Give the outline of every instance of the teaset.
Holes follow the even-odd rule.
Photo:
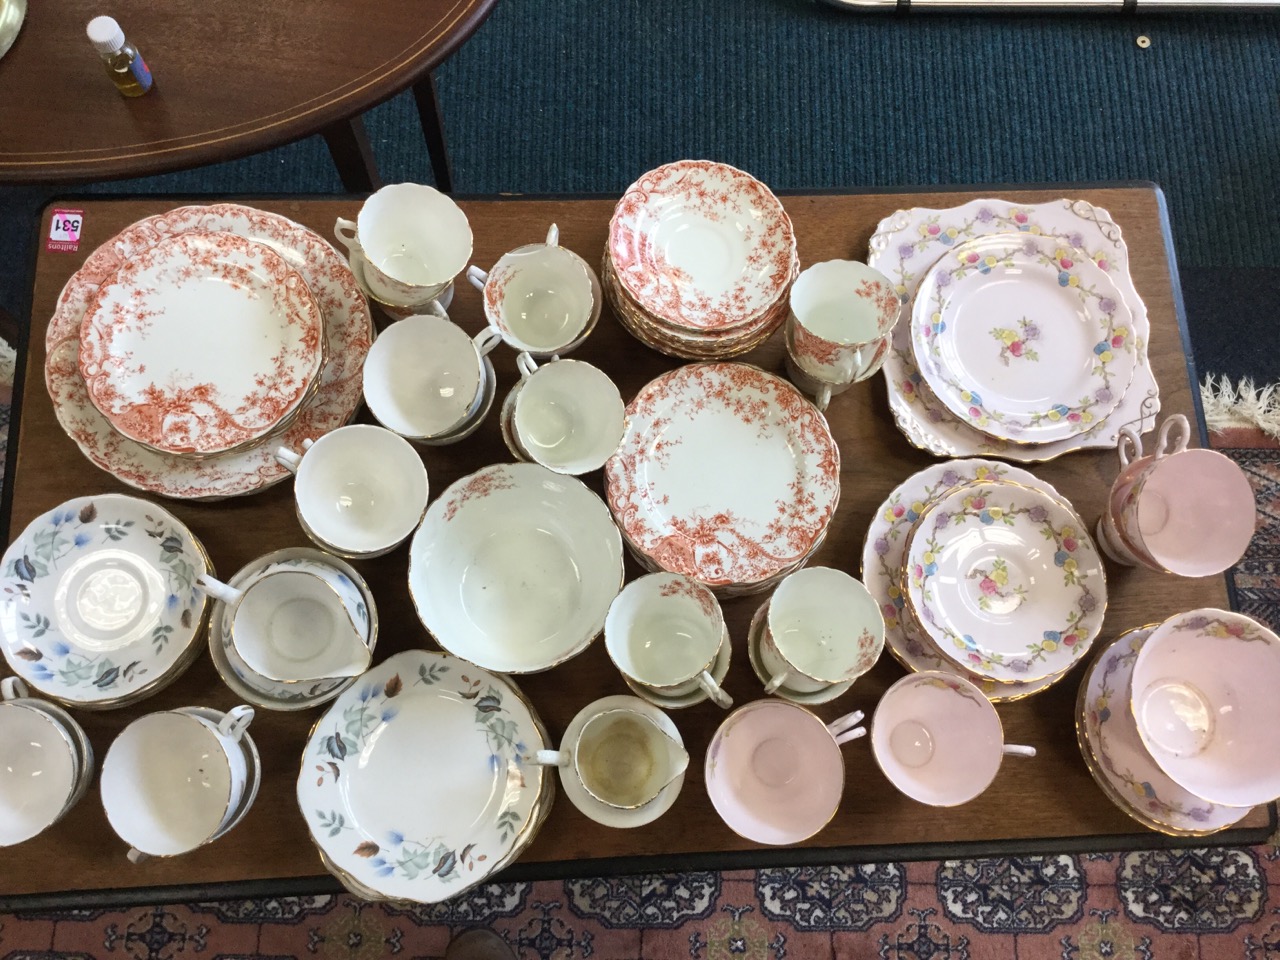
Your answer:
[[[730,829],[757,844],[801,843],[836,817],[846,785],[846,744],[910,800],[943,808],[974,801],[996,780],[1005,756],[1034,757],[1035,747],[1007,743],[995,704],[1043,691],[1088,659],[1076,716],[1082,755],[1106,795],[1145,826],[1184,835],[1221,829],[1280,793],[1271,687],[1280,676],[1280,638],[1243,615],[1197,609],[1103,642],[1109,560],[1177,576],[1212,576],[1238,561],[1254,528],[1249,484],[1225,456],[1190,448],[1187,419],[1168,417],[1147,456],[1140,435],[1154,427],[1159,398],[1146,350],[1149,324],[1125,263],[1088,255],[1106,213],[1081,202],[900,210],[878,226],[866,264],[838,259],[801,268],[793,225],[778,198],[750,174],[710,161],[677,161],[643,175],[616,204],[599,272],[550,231],[481,269],[466,216],[451,199],[421,184],[384,187],[334,230],[347,255],[279,215],[230,204],[182,208],[131,226],[91,255],[61,295],[47,340],[46,382],[60,423],[93,463],[144,493],[200,501],[252,494],[291,478],[298,526],[314,545],[270,552],[220,581],[201,542],[174,514],[144,498],[108,494],[61,503],[28,525],[0,560],[0,646],[13,674],[0,688],[0,844],[16,844],[52,827],[88,790],[94,750],[62,704],[87,711],[132,705],[177,679],[205,645],[219,675],[243,704],[225,712],[194,706],[143,715],[124,728],[103,756],[99,788],[108,820],[135,862],[180,855],[226,835],[251,809],[264,771],[250,728],[256,711],[323,709],[305,744],[296,796],[323,865],[358,896],[431,903],[455,895],[519,858],[551,810],[555,780],[580,813],[610,828],[640,828],[669,812],[699,758],[710,803]],[[895,420],[909,442],[946,459],[902,481],[870,519],[859,576],[811,563],[840,504],[841,452],[824,413],[840,394],[883,370]],[[631,695],[594,699],[554,739],[511,676],[555,669],[603,635],[604,650]],[[354,565],[407,544],[409,592],[421,623],[443,652],[411,650],[374,662],[380,622],[373,593]],[[691,362],[656,377],[626,402],[606,370],[569,356],[596,328],[606,299],[620,323],[647,347]],[[1104,513],[1091,527],[1049,483],[1005,461],[1032,462],[1099,446],[1117,448],[1121,467]],[[494,408],[512,462],[488,465],[436,491],[429,482],[431,448],[466,441]],[[871,708],[825,723],[810,709],[849,695],[886,650],[908,670]],[[728,712],[698,759],[672,716],[707,703]],[[468,334],[448,314],[462,273],[483,299],[484,330]],[[243,356],[200,346],[225,315],[259,337]],[[733,359],[783,330],[786,378]],[[739,642],[760,686],[756,699],[738,704],[724,686]],[[745,637],[732,637],[721,603],[764,593]],[[520,377],[499,405],[492,354],[513,350]],[[375,339],[369,303],[393,320]],[[645,572],[626,583],[624,550]],[[601,470],[604,497],[578,478]],[[349,423],[362,399],[375,424]]]

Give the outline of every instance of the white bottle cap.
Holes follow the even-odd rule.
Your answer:
[[[126,41],[124,33],[116,20],[108,16],[98,16],[91,20],[87,27],[87,34],[94,48],[101,54],[109,54],[117,52],[124,47]]]

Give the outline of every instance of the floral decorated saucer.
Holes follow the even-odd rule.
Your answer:
[[[1077,735],[1085,763],[1102,790],[1121,809],[1143,825],[1163,833],[1181,836],[1200,836],[1215,833],[1241,820],[1252,807],[1226,807],[1201,799],[1173,782],[1159,767],[1144,746],[1127,703],[1133,667],[1144,644],[1157,625],[1150,625],[1125,633],[1101,650],[1090,666],[1080,687],[1077,710]]]
[[[1049,238],[994,233],[963,243],[946,253],[927,273],[916,295],[911,320],[913,349],[921,372],[936,396],[955,416],[988,434],[1017,443],[1047,443],[1075,437],[1116,409],[1132,378],[1136,357],[1124,347],[1132,332],[1132,316],[1111,278],[1093,262],[1058,255],[1059,241]]]
[[[614,516],[628,542],[660,569],[684,574],[716,589],[760,585],[804,561],[827,529],[839,499],[840,453],[823,416],[794,386],[754,366],[732,362],[690,364],[668,372],[647,384],[627,407],[628,426],[618,453],[604,465],[606,495]]]
[[[32,521],[5,552],[0,563],[0,649],[12,670],[38,691],[65,704],[86,709],[106,709],[132,703],[162,688],[183,672],[199,650],[194,643],[202,625],[207,599],[195,586],[196,578],[214,571],[202,546],[179,520],[157,505],[130,496],[107,494],[69,500]]]
[[[903,574],[906,602],[940,653],[966,669],[997,682],[1030,681],[1065,672],[1088,649],[1100,630],[1107,596],[1102,562],[1080,518],[1060,501],[1040,491],[1013,482],[978,482],[954,490],[930,504],[908,536]]]
[[[332,863],[361,886],[389,899],[431,903],[448,899],[480,883],[532,841],[544,769],[524,758],[547,746],[532,708],[510,681],[446,654],[415,650],[394,655],[362,676],[317,722],[305,748],[296,790],[299,806],[315,843]]]

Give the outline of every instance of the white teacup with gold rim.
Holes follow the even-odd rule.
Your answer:
[[[575,741],[563,743],[559,750],[539,750],[533,759],[537,764],[571,768],[584,789],[596,801],[618,809],[635,810],[654,802],[667,787],[684,774],[690,757],[681,744],[645,713],[625,707],[615,707],[596,713],[582,725]]]
[[[770,676],[764,692],[772,694],[781,688],[801,694],[817,693],[833,685],[851,682],[870,670],[883,651],[885,630],[883,616],[877,603],[861,582],[834,568],[812,566],[786,576],[767,603],[759,651],[761,666]]]
[[[280,446],[275,459],[295,474],[296,511],[304,531],[316,544],[338,555],[351,558],[369,558],[388,553],[409,537],[423,517],[428,501],[428,475],[418,452],[402,437],[382,427],[359,424],[339,428],[314,441],[304,441],[301,453]]]
[[[638,686],[661,697],[679,697],[701,689],[721,708],[731,708],[733,701],[711,674],[727,635],[722,610],[713,593],[704,586],[681,574],[655,573],[640,578],[627,585],[612,602],[604,626],[607,653],[624,676]]]
[[[112,828],[130,847],[128,858],[134,862],[186,853],[225,834],[245,811],[244,802],[255,788],[247,752],[242,744],[255,710],[243,704],[224,714],[199,708],[182,708],[145,715],[129,724],[114,740],[104,760],[100,782],[101,799]]]

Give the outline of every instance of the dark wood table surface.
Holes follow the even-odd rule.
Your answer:
[[[847,788],[838,814],[826,829],[797,849],[761,848],[737,837],[718,819],[704,792],[701,756],[724,712],[709,703],[672,713],[694,757],[682,793],[669,814],[644,829],[610,830],[587,819],[560,794],[542,832],[507,876],[591,875],[622,871],[733,867],[1030,852],[1261,842],[1272,823],[1269,807],[1256,810],[1237,828],[1208,839],[1181,841],[1144,831],[1109,801],[1091,779],[1078,752],[1072,721],[1081,668],[1077,668],[1049,691],[999,708],[1009,741],[1037,746],[1036,759],[1006,763],[985,795],[957,809],[932,809],[897,795],[877,769],[864,739],[846,747]],[[321,868],[294,803],[300,747],[317,714],[259,713],[251,729],[266,766],[261,794],[246,820],[228,836],[187,856],[132,865],[105,820],[95,787],[65,821],[32,842],[0,852],[0,906],[38,902],[22,896],[82,890],[64,901],[149,900],[325,889]],[[34,283],[32,322],[16,444],[10,443],[12,531],[69,497],[129,489],[87,463],[58,427],[42,378],[44,330],[57,294],[89,250],[132,221],[177,204],[176,200],[85,201],[85,244],[79,254],[40,253]],[[897,483],[934,460],[910,446],[893,425],[880,377],[834,399],[828,415],[843,456],[841,505],[815,562],[858,573],[864,532],[872,513]],[[1195,415],[1160,194],[1151,187],[999,191],[1021,202],[1080,196],[1110,210],[1128,241],[1136,285],[1151,312],[1151,355],[1166,411]],[[507,248],[544,237],[549,221],[559,223],[562,242],[595,263],[603,246],[612,200],[511,199],[463,201],[475,233],[475,262],[487,267]],[[217,503],[168,503],[207,545],[218,570],[227,576],[267,550],[305,544],[286,482],[260,495]],[[865,258],[870,234],[880,218],[901,207],[958,205],[977,193],[784,196],[797,230],[802,263],[837,257]],[[1103,637],[1198,606],[1228,606],[1225,579],[1187,580],[1109,566],[1111,595]],[[594,698],[628,691],[598,642],[577,658],[544,674],[517,678],[557,738],[578,709]],[[434,646],[409,605],[405,546],[384,558],[358,564],[376,593],[382,625],[377,660],[404,648]],[[203,656],[173,687],[129,710],[78,714],[100,756],[123,725],[145,711],[192,704],[229,708],[235,701]],[[624,332],[607,310],[595,333],[575,355],[609,371],[627,397],[676,362],[644,348]],[[1114,452],[1079,452],[1033,469],[1069,497],[1086,520],[1097,517],[1117,468]],[[434,493],[484,464],[508,459],[493,414],[467,442],[423,451]],[[758,596],[724,603],[735,652],[726,687],[740,705],[763,695],[745,654],[746,626]],[[353,216],[358,199],[254,201],[327,235],[337,215]],[[817,711],[828,720],[857,707],[870,713],[882,691],[903,672],[887,654],[847,695]],[[480,296],[460,282],[451,314],[471,332],[482,325]],[[780,336],[744,358],[772,370],[781,368]],[[513,352],[495,351],[501,397],[516,378]],[[603,487],[598,473],[584,479],[597,492]]]
[[[486,18],[497,0],[313,0],[307,3],[208,3],[197,0],[136,0],[113,9],[93,0],[30,2],[25,24],[12,48],[0,61],[0,180],[43,183],[80,182],[146,175],[231,159],[323,132],[349,190],[376,187],[376,170],[359,115],[413,85],[439,182],[444,147],[430,71],[454,52]],[[155,78],[155,89],[138,99],[120,97],[84,32],[89,19],[104,12],[115,15],[129,40],[139,47]]]

